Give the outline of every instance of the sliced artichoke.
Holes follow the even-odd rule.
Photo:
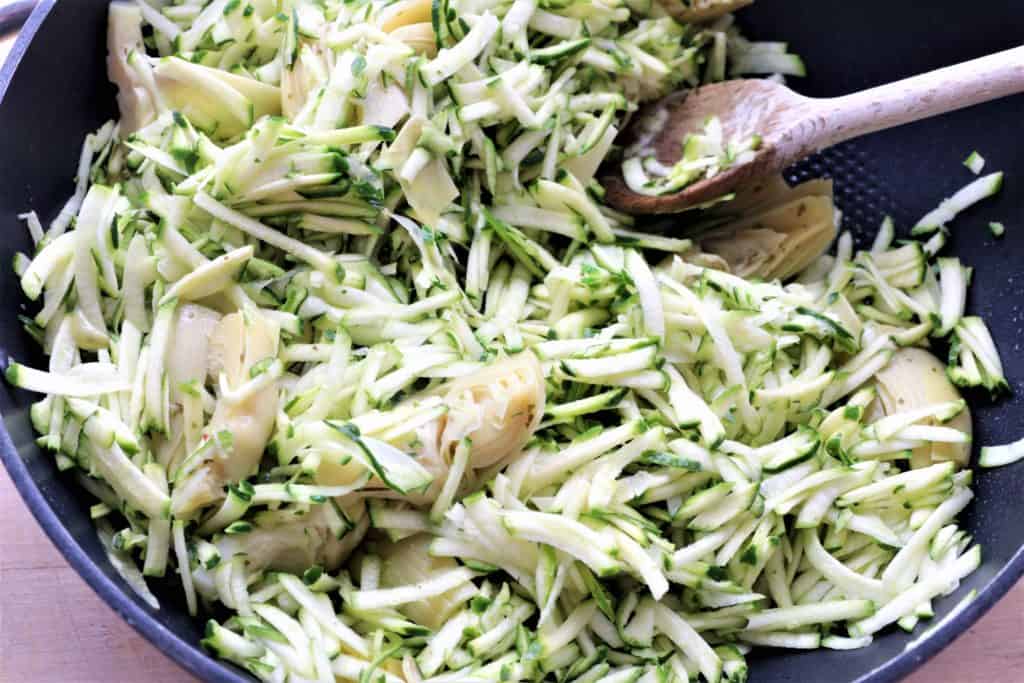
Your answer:
[[[316,565],[331,571],[337,570],[362,539],[370,525],[363,501],[355,501],[338,512],[330,503],[314,506],[305,516],[297,516],[290,512],[269,511],[257,515],[254,530],[245,533],[224,535],[216,542],[223,561],[237,555],[245,555],[249,569],[253,572],[270,569],[295,573],[300,573]]]
[[[172,511],[175,517],[185,519],[194,516],[200,508],[223,498],[223,485],[241,480],[252,474],[258,466],[274,425],[278,399],[277,381],[273,381],[238,400],[219,399],[211,420],[204,433],[206,439],[220,439],[225,432],[230,434],[230,447],[206,449],[190,456],[183,466],[187,473],[175,486],[172,496]],[[252,310],[229,314],[220,320],[210,339],[209,369],[211,376],[220,377],[229,390],[236,391],[252,379],[253,368],[263,361],[276,357],[279,338],[277,326],[257,312]],[[193,462],[194,457],[202,457],[202,462]]]
[[[290,120],[294,120],[306,104],[311,94],[317,92],[328,79],[330,68],[325,56],[325,49],[318,43],[303,43],[297,58],[290,68],[282,70],[280,93],[282,113]]]
[[[378,27],[385,32],[390,33],[402,27],[412,25],[424,23],[431,27],[431,20],[432,4],[431,0],[400,0],[383,9],[378,15],[376,22]]]
[[[367,495],[393,498],[400,497],[418,505],[428,504],[435,500],[447,477],[456,445],[465,437],[471,440],[471,457],[466,475],[468,481],[473,475],[473,471],[490,467],[509,460],[519,454],[538,426],[544,412],[546,395],[543,372],[539,363],[531,352],[497,362],[475,373],[458,379],[441,389],[446,413],[416,429],[415,437],[393,445],[405,451],[416,450],[416,461],[434,477],[427,491],[403,496],[387,488],[376,476],[367,485]],[[365,473],[365,468],[357,460],[333,460],[323,459],[317,471],[316,483],[326,485],[350,485]]]
[[[446,163],[440,158],[434,157],[419,171],[411,182],[398,173],[419,148],[424,127],[430,123],[422,117],[412,117],[405,122],[397,136],[379,158],[379,167],[395,172],[402,187],[407,201],[412,208],[418,220],[429,225],[436,225],[448,205],[459,195],[459,191],[449,173]]]
[[[253,368],[260,362],[277,356],[279,337],[279,327],[254,310],[224,316],[211,340],[211,369],[215,370],[219,364],[230,389],[236,389],[251,379]],[[211,430],[229,429],[233,438],[233,458],[224,465],[225,474],[234,482],[251,475],[258,464],[272,429],[277,406],[277,385],[273,383],[268,387],[254,393],[246,399],[237,403],[220,400],[211,420]]]
[[[195,304],[186,303],[177,306],[174,324],[173,343],[168,346],[166,369],[169,388],[171,426],[166,436],[154,437],[154,452],[158,461],[166,466],[173,473],[184,460],[199,444],[204,423],[202,400],[195,388],[205,385],[208,377],[208,358],[211,339],[221,319],[221,314],[207,307]]]
[[[395,542],[386,542],[375,545],[375,551],[382,559],[381,588],[416,584],[441,571],[457,568],[458,564],[454,559],[447,557],[435,557],[430,554],[429,547],[433,539],[428,534],[420,534]],[[464,586],[434,597],[402,605],[399,609],[407,618],[436,632],[456,612],[463,608],[465,601]]]
[[[408,115],[410,108],[408,99],[402,89],[393,83],[384,84],[375,80],[367,85],[366,95],[363,99],[362,107],[361,122],[366,125],[376,125],[393,128]]]
[[[796,275],[825,252],[837,235],[836,215],[830,181],[813,181],[793,188],[782,189],[775,182],[761,186],[763,192],[743,200],[752,204],[750,216],[712,229],[698,236],[696,241],[702,251],[719,256],[727,263],[731,272],[745,278],[778,279],[783,280]]]
[[[315,479],[317,484],[327,486],[351,486],[366,474],[366,468],[361,461],[349,455],[340,458],[322,457],[316,472]],[[385,486],[377,479],[370,481],[369,486]]]
[[[437,54],[437,46],[432,24],[428,21],[404,25],[390,31],[391,36],[401,41],[416,52],[431,58]]]
[[[332,66],[326,56],[334,53],[332,49],[321,41],[308,40],[301,33],[295,61],[282,71],[280,92],[282,113],[290,120],[297,120],[311,98],[318,95],[330,78]],[[375,18],[377,27],[405,44],[412,50],[429,58],[436,56],[437,47],[431,20],[431,0],[401,0],[385,7]],[[362,123],[392,127],[404,118],[409,110],[404,92],[400,87],[382,85],[378,79],[370,79],[366,86],[365,96],[361,98]]]
[[[179,403],[184,384],[195,381],[201,385],[205,384],[207,376],[209,351],[211,339],[221,319],[221,315],[212,309],[196,304],[182,304],[177,307],[174,336],[174,342],[168,350],[167,369],[172,402]]]
[[[109,80],[118,88],[117,101],[121,115],[120,128],[122,135],[129,135],[156,119],[157,107],[154,98],[140,74],[129,60],[145,57],[142,29],[142,16],[138,5],[128,2],[111,2],[108,16],[108,48],[107,67]]]
[[[543,372],[533,353],[522,353],[516,356],[496,363],[474,374],[458,379],[450,385],[445,395],[445,403],[449,409],[440,439],[440,450],[443,457],[449,457],[459,441],[467,436],[472,442],[472,468],[477,469],[492,466],[519,452],[536,430],[544,411],[546,394]]]
[[[230,139],[249,129],[256,120],[264,116],[282,114],[281,89],[250,78],[186,61],[177,57],[167,57],[154,62],[153,73],[160,96],[168,107],[183,114],[192,122],[218,139]]]
[[[940,403],[958,401],[962,398],[958,390],[948,379],[945,365],[930,352],[919,348],[903,348],[896,352],[887,366],[875,376],[878,397],[874,406],[875,412],[889,415]],[[970,456],[970,443],[932,443],[915,450],[911,460],[912,467],[919,468],[939,462],[953,461],[959,467],[967,466]],[[944,425],[961,431],[969,436],[973,433],[970,410],[965,406],[962,412]]]
[[[659,0],[659,4],[668,12],[681,21],[689,23],[697,23],[709,21],[728,13],[736,11],[751,4],[754,0]]]
[[[759,185],[761,191],[757,192],[758,185],[751,189],[749,196],[750,208],[757,210],[773,207],[802,198],[818,196],[826,196],[831,200],[834,196],[834,184],[832,179],[816,179],[807,181],[791,187],[782,176],[777,176]]]

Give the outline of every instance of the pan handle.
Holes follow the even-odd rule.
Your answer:
[[[25,23],[37,4],[37,0],[18,0],[0,7],[0,36],[16,31]]]

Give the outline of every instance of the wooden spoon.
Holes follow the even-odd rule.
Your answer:
[[[643,109],[624,134],[624,139],[636,138],[640,127],[661,109],[667,110],[667,118],[650,142],[659,161],[670,166],[680,159],[683,139],[689,134],[702,131],[708,118],[716,115],[722,123],[726,139],[746,139],[758,133],[763,141],[752,161],[722,170],[710,179],[705,179],[672,194],[651,197],[632,192],[622,179],[620,163],[602,179],[609,204],[630,214],[659,214],[676,212],[714,200],[755,179],[778,172],[811,153],[857,137],[1024,91],[1024,47],[1020,47],[846,96],[823,99],[807,98],[769,80],[735,80],[703,86],[693,91],[673,94]]]

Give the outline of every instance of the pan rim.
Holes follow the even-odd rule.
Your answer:
[[[232,666],[226,665],[203,651],[199,643],[187,641],[168,629],[154,611],[139,600],[123,582],[107,575],[91,560],[47,501],[15,447],[4,420],[0,419],[0,457],[20,496],[50,541],[75,571],[115,613],[156,648],[185,670],[210,683],[249,683],[255,679]],[[1024,538],[1015,553],[978,591],[977,596],[956,615],[943,621],[919,644],[892,657],[850,683],[893,683],[909,675],[968,630],[1010,590],[1024,574]],[[58,0],[41,0],[25,24],[0,71],[0,105],[29,46]]]

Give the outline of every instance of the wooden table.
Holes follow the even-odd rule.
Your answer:
[[[127,625],[71,569],[36,524],[14,488],[5,470],[0,466],[0,683],[187,683],[196,680],[175,665]],[[909,679],[906,683],[1008,683],[1024,680],[1024,581],[973,628]],[[0,42],[0,62],[7,53],[10,39]]]

